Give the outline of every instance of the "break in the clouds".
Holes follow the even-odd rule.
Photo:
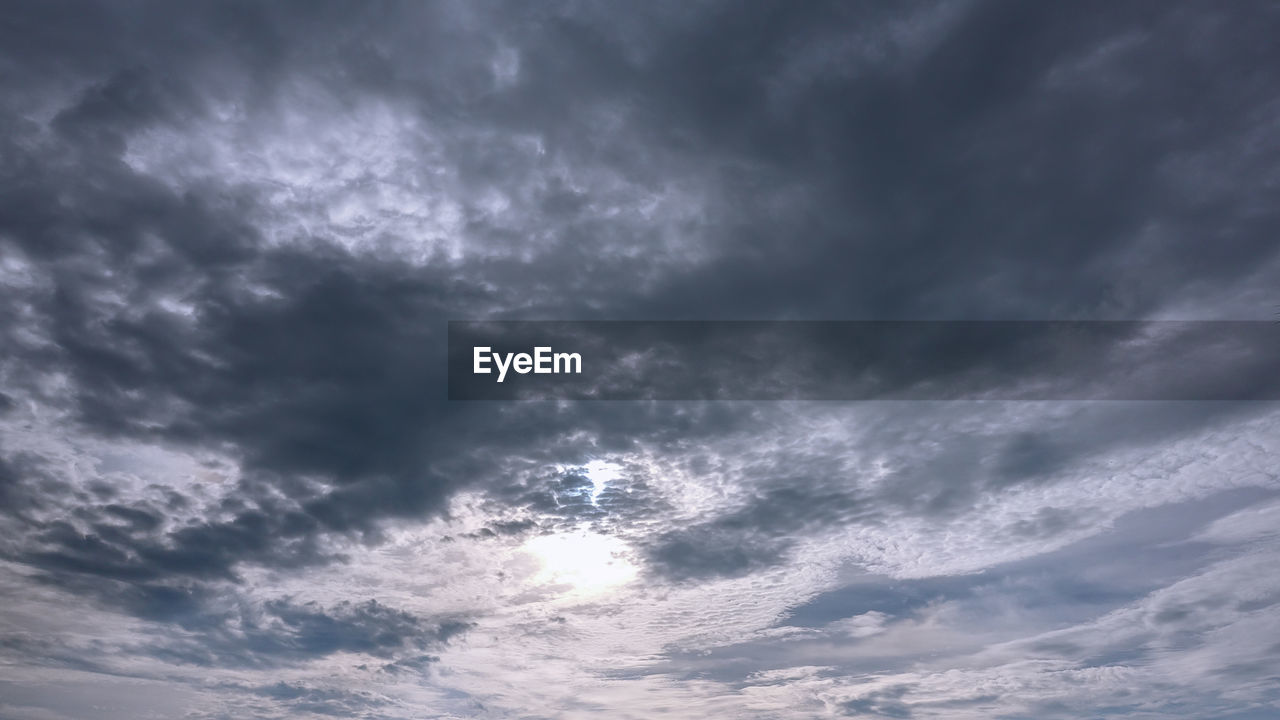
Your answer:
[[[177,717],[544,718],[1270,718],[1280,709],[1280,482],[1274,469],[1280,418],[1272,402],[448,402],[445,370],[447,320],[1272,320],[1279,304],[1280,15],[1272,4],[955,2],[870,6],[835,3],[13,3],[0,26],[0,716],[25,719]],[[1237,350],[1209,342],[1186,346],[1180,378]],[[1096,351],[1108,358],[1141,351],[1119,336]],[[1018,360],[1019,376],[1036,377],[1035,357]]]

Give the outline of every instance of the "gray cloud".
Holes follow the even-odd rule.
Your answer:
[[[196,716],[566,717],[574,707],[627,716],[1262,717],[1280,701],[1269,687],[1277,603],[1266,577],[1275,546],[1264,512],[1275,497],[1272,403],[449,403],[445,393],[447,319],[1226,319],[1273,320],[1277,274],[1276,13],[1266,5],[1055,5],[986,1],[857,8],[827,3],[659,3],[626,10],[598,3],[16,3],[0,26],[0,585],[5,607],[0,654],[15,674],[0,713],[12,717],[137,717],[169,687],[193,691]],[[1155,356],[1156,383],[1195,391],[1213,365],[1242,391],[1275,389],[1273,372],[1194,332]],[[882,366],[909,380],[965,364],[964,350],[928,335],[915,362],[892,356]],[[996,352],[1012,377],[1041,378],[1036,359],[1008,346]],[[1115,336],[1082,363],[1137,356],[1128,336]],[[93,684],[129,680],[149,689],[133,699]],[[586,538],[540,552],[534,538]],[[587,468],[602,459],[617,469],[606,481]]]

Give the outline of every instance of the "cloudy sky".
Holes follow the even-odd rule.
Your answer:
[[[1266,2],[568,2],[531,3],[11,2],[0,17],[0,717],[15,720],[182,718],[778,719],[819,718],[1273,718],[1280,710],[1280,407],[1270,402],[966,401],[944,402],[448,402],[444,349],[448,320],[1246,320],[1270,323],[1280,306],[1280,7]],[[1192,377],[1230,352],[1185,344],[1172,358]],[[1121,357],[1142,348],[1124,336],[1098,351]]]

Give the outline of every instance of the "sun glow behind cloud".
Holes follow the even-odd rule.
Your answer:
[[[636,567],[628,560],[628,546],[617,538],[588,531],[539,536],[525,544],[524,549],[535,557],[541,564],[541,569],[535,577],[535,582],[570,586],[573,595],[596,595],[631,581],[636,575]]]
[[[606,461],[594,460],[585,465],[587,478],[592,482],[593,488],[591,495],[591,502],[595,504],[599,495],[609,482],[619,480],[622,476],[622,470],[620,466]]]

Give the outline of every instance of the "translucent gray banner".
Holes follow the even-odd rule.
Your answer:
[[[455,321],[448,328],[448,391],[450,400],[1104,400],[1280,400],[1280,325],[1271,322],[1225,321]]]

